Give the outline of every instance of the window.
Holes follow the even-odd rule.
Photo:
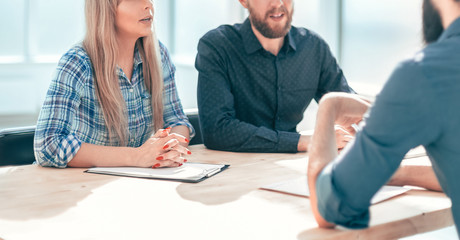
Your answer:
[[[25,8],[25,0],[17,0],[13,1],[7,0],[0,0],[0,5],[2,6],[0,9],[0,30],[2,34],[2,37],[0,37],[0,63],[13,62],[21,61],[21,60],[25,53],[25,39],[26,29],[25,25],[27,18]]]
[[[418,50],[422,48],[421,13],[422,0],[390,0],[380,1],[358,0],[344,0],[343,6],[342,37],[342,56],[341,63],[348,80],[356,91],[370,95],[374,95],[379,92],[393,70],[402,60],[415,54]]]
[[[161,1],[157,0],[156,5],[157,12],[156,21],[157,31],[159,39],[164,43],[172,55],[172,59],[177,69],[176,74],[177,87],[184,109],[197,108],[196,93],[198,74],[194,67],[194,63],[197,51],[198,40],[207,32],[223,24],[232,24],[244,21],[244,12],[238,1],[232,0],[197,0],[193,1],[187,0]]]
[[[85,22],[83,16],[84,0],[67,1],[53,0],[18,0],[12,1],[0,0],[3,7],[0,10],[0,29],[3,34],[0,41],[0,127],[8,126],[29,125],[34,125],[48,87],[51,77],[55,70],[57,62],[62,55],[66,51],[74,44],[82,40]]]
[[[30,19],[29,24],[29,43],[31,60],[35,62],[57,62],[62,55],[73,45],[83,40],[85,30],[84,7],[84,0],[78,0],[66,1],[58,0],[29,0],[29,15]]]

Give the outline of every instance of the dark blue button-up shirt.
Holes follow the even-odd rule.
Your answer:
[[[199,42],[196,63],[196,67],[199,72],[198,91],[198,103],[200,120],[205,144],[208,148],[220,150],[252,152],[297,152],[298,141],[300,136],[296,131],[296,126],[302,119],[305,110],[313,98],[318,101],[325,93],[333,91],[352,92],[328,46],[319,36],[304,28],[293,27],[285,38],[284,44],[277,57],[264,49],[252,31],[250,21],[246,20],[243,24],[229,25],[224,25],[207,33]]]

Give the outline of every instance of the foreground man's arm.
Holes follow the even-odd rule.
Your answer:
[[[319,212],[317,206],[316,181],[319,174],[329,163],[337,157],[337,148],[335,130],[334,126],[338,115],[345,110],[346,102],[353,103],[353,105],[349,105],[350,114],[348,119],[340,125],[346,127],[360,122],[364,113],[368,110],[369,104],[358,96],[348,95],[349,99],[339,97],[344,94],[337,94],[333,95],[329,94],[324,97],[321,101],[317,117],[317,123],[310,147],[309,155],[308,174],[308,184],[310,192],[310,198],[312,210],[319,227],[333,227],[334,225],[326,221]],[[338,104],[342,101],[347,101],[342,104]]]
[[[317,124],[310,148],[308,175],[312,209],[320,227],[330,227],[332,222],[350,228],[361,228],[368,227],[370,199],[385,183],[396,185],[413,185],[435,190],[441,189],[431,167],[427,166],[404,166],[398,170],[402,159],[410,149],[420,145],[427,146],[436,140],[438,131],[437,125],[433,123],[433,115],[426,107],[427,101],[421,101],[418,96],[410,96],[401,93],[408,92],[409,84],[401,85],[402,79],[411,79],[397,71],[399,76],[390,81],[375,103],[365,121],[364,127],[356,134],[356,138],[338,155],[335,150],[334,125],[348,126],[360,121],[369,104],[353,96],[334,94],[329,94],[321,101],[317,118]],[[420,91],[420,95],[427,93]]]

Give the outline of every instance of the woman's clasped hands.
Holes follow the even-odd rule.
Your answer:
[[[143,167],[150,167],[154,168],[167,167],[179,167],[183,165],[183,163],[187,162],[186,156],[191,154],[191,151],[181,144],[187,145],[190,141],[185,137],[181,135],[174,133],[170,133],[171,128],[167,128],[165,129],[160,129],[152,136],[141,146],[137,148],[139,155],[138,162],[138,166]]]

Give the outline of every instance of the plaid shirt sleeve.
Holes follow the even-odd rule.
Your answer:
[[[160,49],[161,57],[164,82],[164,91],[163,100],[164,110],[163,115],[165,128],[169,127],[173,127],[183,125],[189,128],[191,138],[195,135],[195,131],[184,112],[181,102],[178,95],[176,86],[175,81],[175,67],[172,63],[168,51],[164,45],[160,41]]]
[[[82,57],[74,47],[62,57],[58,65],[56,74],[51,83],[41,110],[37,124],[34,140],[34,151],[37,162],[42,166],[62,168],[66,167],[68,162],[71,161],[81,147],[81,142],[78,136],[72,132],[71,127],[75,118],[76,112],[80,104],[80,96],[79,89],[84,88],[81,79],[89,74],[90,68]]]

